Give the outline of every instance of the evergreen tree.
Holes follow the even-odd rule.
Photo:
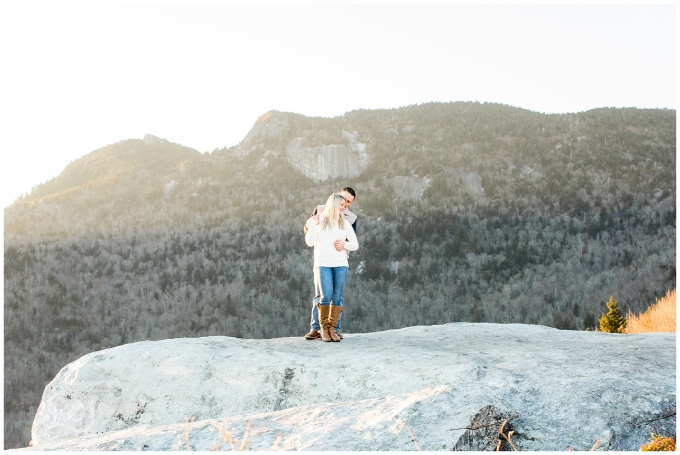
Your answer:
[[[585,330],[589,330],[594,327],[595,327],[596,323],[595,315],[594,314],[589,312],[584,316],[583,321],[583,326],[587,329]]]
[[[610,311],[606,314],[603,314],[599,321],[600,329],[602,332],[615,333],[625,333],[627,322],[618,308],[618,303],[614,299],[612,295],[607,305]]]

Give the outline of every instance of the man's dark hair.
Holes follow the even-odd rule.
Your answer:
[[[351,195],[352,195],[353,198],[356,198],[356,194],[354,190],[350,187],[346,187],[341,190],[341,191],[345,191]]]

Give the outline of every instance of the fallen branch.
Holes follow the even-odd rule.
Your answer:
[[[471,425],[469,426],[458,428],[452,428],[446,431],[463,430],[463,429],[470,430],[475,430],[483,428],[490,428],[494,427],[498,424],[496,423],[482,424],[477,422],[473,420],[471,420]],[[520,416],[519,415],[519,414],[508,417],[506,420],[507,421],[514,419]]]
[[[509,431],[507,435],[503,433],[504,428],[507,423],[508,423],[509,419],[505,419],[502,424],[499,430],[499,434],[508,442],[513,449],[515,451],[519,451],[518,450],[514,444],[511,439],[512,435],[516,432],[513,430]],[[495,451],[500,451],[502,443],[502,441],[499,437],[497,446]]]
[[[241,447],[240,445],[239,451],[243,451],[245,449],[249,436],[252,426],[252,424],[250,420],[247,421],[246,429],[242,442]]]
[[[189,439],[192,428],[191,424],[195,421],[195,416],[192,416],[191,419],[187,420],[186,424],[186,428],[184,436],[184,438],[188,452],[192,450],[189,443]]]
[[[217,428],[225,444],[228,443],[230,444],[232,451],[243,451],[246,447],[246,446],[252,426],[251,420],[248,420],[242,442],[239,448],[237,450],[236,446],[239,440],[232,437],[231,432],[228,428],[228,421],[225,421],[222,426],[218,426]],[[222,448],[219,446],[218,450]]]
[[[269,450],[271,451],[275,451],[278,450],[279,445],[283,437],[283,434],[279,434],[277,437],[277,438]]]
[[[598,438],[595,443],[591,449],[588,451],[594,451],[599,444],[600,444],[600,440]],[[572,446],[569,446],[568,449],[569,453],[570,452],[573,450]]]
[[[455,430],[466,430],[458,439],[454,444],[453,451],[460,451],[509,450],[507,446],[503,446],[503,440],[514,450],[519,451],[512,441],[512,436],[517,434],[513,429],[510,421],[520,416],[519,413],[510,414],[500,411],[492,405],[488,405],[477,412],[470,420],[470,424],[462,428],[452,428],[448,431]]]
[[[660,420],[667,419],[671,417],[675,417],[676,416],[676,412],[674,411],[667,414],[663,414],[653,419],[644,421],[644,423],[646,423],[647,424],[656,422]]]
[[[417,450],[420,451],[422,450],[420,449],[415,436],[413,432],[410,428],[405,420],[402,421],[402,422],[409,432],[411,436],[411,438],[415,445]]]

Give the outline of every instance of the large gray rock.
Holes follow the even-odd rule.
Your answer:
[[[484,196],[484,189],[482,186],[482,179],[477,173],[473,172],[467,173],[460,169],[458,169],[459,175],[465,185],[466,192],[472,196],[476,198]]]
[[[421,199],[425,191],[431,183],[431,179],[426,177],[422,178],[418,178],[417,176],[397,176],[390,178],[385,178],[386,183],[393,188],[395,195],[402,199],[418,200]]]
[[[257,413],[229,418],[209,419],[181,424],[155,425],[137,425],[126,430],[80,437],[40,445],[32,449],[46,450],[154,450],[187,449],[207,451],[214,448],[231,449],[228,439],[223,436],[225,430],[237,441],[236,448],[240,446],[249,427],[248,450],[269,450],[273,445],[282,450],[444,450],[452,450],[451,441],[459,439],[462,434],[469,433],[464,427],[470,425],[470,415],[475,413],[476,405],[470,405],[454,410],[450,405],[455,399],[455,391],[448,385],[414,392],[362,400],[306,405],[268,413]]]
[[[314,147],[306,147],[303,138],[295,138],[285,149],[286,158],[293,168],[315,181],[324,181],[330,178],[345,177],[349,178],[358,176],[370,163],[370,156],[366,151],[366,146],[358,140],[357,132],[349,132],[342,130],[342,139],[347,143],[339,144],[321,145]]]
[[[599,439],[603,449],[636,450],[648,440],[651,430],[674,424],[663,413],[675,406],[675,334],[626,335],[554,330],[543,326],[455,323],[440,326],[418,327],[364,334],[347,334],[341,343],[308,342],[301,337],[264,340],[249,340],[220,337],[139,342],[86,355],[64,368],[46,388],[32,428],[32,449],[77,450],[117,449],[121,450],[186,448],[187,441],[191,449],[231,448],[225,434],[242,441],[248,420],[252,425],[247,444],[248,449],[329,450],[448,450],[470,446],[471,418],[490,405],[509,416],[516,432],[513,441],[520,450],[545,450],[588,449]]]
[[[248,144],[254,140],[261,138],[275,137],[286,131],[288,127],[288,120],[285,116],[277,115],[277,111],[270,111],[259,118],[241,142],[241,144]]]
[[[360,141],[357,132],[341,130],[341,143],[319,145],[312,147],[306,147],[304,138],[295,138],[285,147],[285,160],[297,171],[317,182],[339,177],[353,178],[357,176],[370,164],[371,158],[366,149],[366,145]],[[270,111],[258,119],[239,145],[231,151],[234,156],[241,158],[246,156],[262,147],[256,140],[280,136],[289,129],[289,122],[287,117],[275,111]],[[256,166],[256,170],[262,170],[268,166],[267,153]],[[278,156],[279,151],[268,151]]]

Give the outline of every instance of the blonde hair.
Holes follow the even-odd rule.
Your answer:
[[[325,205],[324,210],[321,215],[323,218],[322,226],[322,230],[324,230],[331,225],[332,221],[337,221],[338,225],[340,229],[344,229],[344,220],[342,219],[341,212],[337,209],[341,201],[346,199],[339,193],[333,193],[328,199]]]

